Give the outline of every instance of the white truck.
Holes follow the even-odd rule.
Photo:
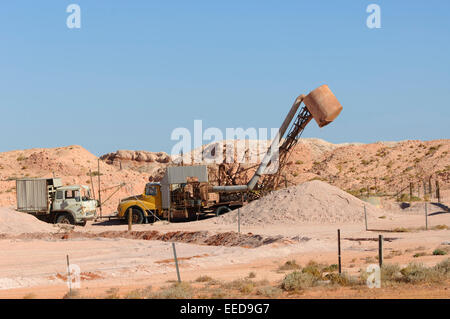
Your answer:
[[[97,200],[91,199],[90,190],[88,186],[80,185],[63,186],[60,178],[26,178],[16,180],[17,202],[17,210],[21,212],[32,214],[41,220],[52,223],[79,224],[84,226],[88,220],[96,219],[96,209],[99,204]]]

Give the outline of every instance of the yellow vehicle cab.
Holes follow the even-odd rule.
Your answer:
[[[145,187],[144,193],[140,195],[132,196],[122,199],[119,204],[117,210],[117,217],[121,219],[128,219],[128,214],[131,208],[132,214],[132,222],[135,224],[140,224],[144,222],[148,219],[153,219],[155,215],[160,217],[162,213],[161,196],[161,187],[160,183],[147,183]]]

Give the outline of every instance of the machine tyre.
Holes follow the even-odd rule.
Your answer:
[[[139,208],[135,207],[132,207],[132,224],[142,224],[144,221],[144,215],[143,211]],[[125,221],[128,223],[128,212],[127,212]]]
[[[72,215],[68,213],[64,213],[57,215],[55,222],[55,223],[60,224],[68,224],[75,225],[75,221]]]
[[[232,211],[228,206],[221,206],[216,209],[216,216],[218,216],[225,213]]]

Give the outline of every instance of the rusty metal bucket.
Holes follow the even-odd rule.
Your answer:
[[[303,100],[307,108],[320,127],[324,127],[333,121],[339,115],[343,108],[335,96],[332,92],[327,85],[322,85],[309,93]]]

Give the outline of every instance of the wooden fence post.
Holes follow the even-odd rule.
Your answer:
[[[129,208],[128,211],[128,231],[131,232],[132,230],[132,208]]]

